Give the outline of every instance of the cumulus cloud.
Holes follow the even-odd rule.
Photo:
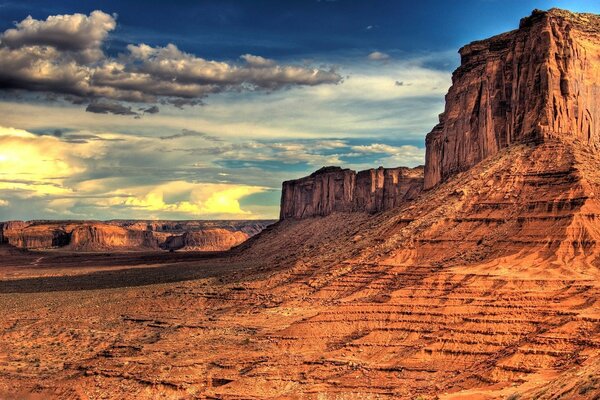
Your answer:
[[[18,49],[30,46],[49,46],[59,50],[85,53],[89,56],[101,56],[100,47],[110,31],[114,30],[116,26],[115,17],[97,10],[88,15],[79,14],[50,16],[44,21],[37,20],[29,16],[22,21],[17,23],[15,28],[6,30],[0,37],[1,45],[13,49]]]
[[[160,102],[173,104],[177,106],[202,104],[201,99],[213,93],[232,91],[276,90],[291,86],[311,86],[339,83],[342,78],[335,70],[292,65],[279,65],[274,61],[257,55],[245,54],[241,56],[242,62],[236,63],[208,60],[182,51],[174,44],[155,47],[144,44],[128,44],[126,53],[115,58],[105,55],[102,46],[108,35],[116,26],[115,17],[100,11],[94,11],[88,16],[81,14],[49,16],[46,20],[38,20],[28,17],[0,35],[0,89],[13,89],[62,95],[77,103],[92,101],[87,111],[123,115],[136,115],[124,105],[117,106],[113,103],[99,103],[94,100],[152,103]],[[144,113],[158,113],[158,108],[148,107]]]
[[[274,60],[264,58],[260,56],[257,56],[249,54],[245,54],[240,57],[242,59],[249,65],[255,67],[271,67],[275,65],[276,64]]]
[[[368,55],[368,59],[374,61],[385,61],[390,59],[390,56],[387,54],[382,52],[376,51],[374,51]]]
[[[134,194],[128,196],[124,199],[112,198],[112,203],[138,209],[153,211],[172,212],[196,215],[228,215],[246,216],[251,213],[242,209],[240,205],[240,199],[249,195],[262,192],[265,188],[260,187],[225,184],[213,184],[191,183],[183,181],[173,181],[168,183],[156,186],[137,188],[133,190]],[[175,193],[184,193],[185,200],[177,201],[170,201],[166,198]]]
[[[192,160],[173,153],[159,151],[160,145],[155,138],[131,138],[125,139],[114,134],[69,134],[60,138],[50,135],[37,135],[24,130],[0,127],[0,215],[14,218],[23,214],[29,219],[33,215],[40,217],[48,215],[83,218],[98,217],[98,212],[115,217],[126,215],[135,215],[141,218],[163,217],[192,218],[251,218],[256,216],[241,205],[240,201],[247,196],[268,190],[265,186],[244,183],[199,182],[191,177],[197,168],[186,166]],[[154,166],[146,164],[151,154]],[[218,175],[219,170],[215,170],[214,175]],[[36,209],[27,209],[35,205]]]

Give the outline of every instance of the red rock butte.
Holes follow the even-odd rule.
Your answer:
[[[600,26],[598,15],[578,14],[556,9],[545,12],[536,10],[528,17],[521,20],[519,29],[481,41],[474,42],[460,49],[461,65],[453,74],[453,83],[446,97],[446,106],[439,123],[427,136],[426,143],[425,189],[431,188],[458,172],[464,171],[503,148],[515,143],[541,142],[552,138],[568,142],[577,141],[596,151],[600,142]]]

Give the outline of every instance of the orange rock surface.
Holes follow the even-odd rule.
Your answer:
[[[317,216],[325,216],[335,212],[346,212],[350,211],[374,213],[392,209],[416,198],[423,188],[423,167],[409,168],[404,167],[371,169],[358,172],[338,167],[324,167],[307,177],[283,182],[280,219],[295,218],[307,218]]]
[[[471,43],[460,50],[461,66],[453,73],[453,83],[446,97],[446,107],[438,125],[428,134],[425,174],[425,188],[431,188],[456,173],[465,170],[510,144],[554,138],[579,140],[595,150],[600,143],[600,107],[597,102],[600,97],[600,17],[592,14],[576,14],[561,10],[554,9],[548,12],[534,11],[531,16],[523,19],[518,30],[502,34],[486,40]]]

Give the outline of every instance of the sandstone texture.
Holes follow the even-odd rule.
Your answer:
[[[512,144],[556,138],[569,141],[576,140],[597,151],[600,141],[600,17],[592,14],[576,14],[562,10],[553,9],[547,12],[537,10],[521,21],[519,29],[484,40],[472,43],[460,49],[461,65],[453,74],[453,83],[446,97],[446,106],[439,123],[426,138],[425,189],[429,189],[459,172],[466,170],[487,157]]]
[[[378,168],[358,172],[338,167],[325,167],[304,178],[283,182],[280,219],[293,218],[298,219],[317,216],[325,216],[335,212],[348,212],[352,211],[374,213],[390,209],[398,206],[417,197],[423,185],[423,167],[409,168]]]
[[[0,243],[6,243],[15,247],[25,249],[61,249],[71,251],[95,251],[118,250],[141,251],[165,249],[169,250],[220,251],[228,250],[261,231],[273,221],[122,221],[11,221],[0,223]]]

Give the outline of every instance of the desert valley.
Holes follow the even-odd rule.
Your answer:
[[[600,15],[551,9],[522,18],[518,29],[463,46],[439,122],[426,137],[425,166],[356,170],[327,165],[307,177],[282,182],[280,220],[190,221],[5,221],[0,228],[0,399],[294,399],[600,399]]]

